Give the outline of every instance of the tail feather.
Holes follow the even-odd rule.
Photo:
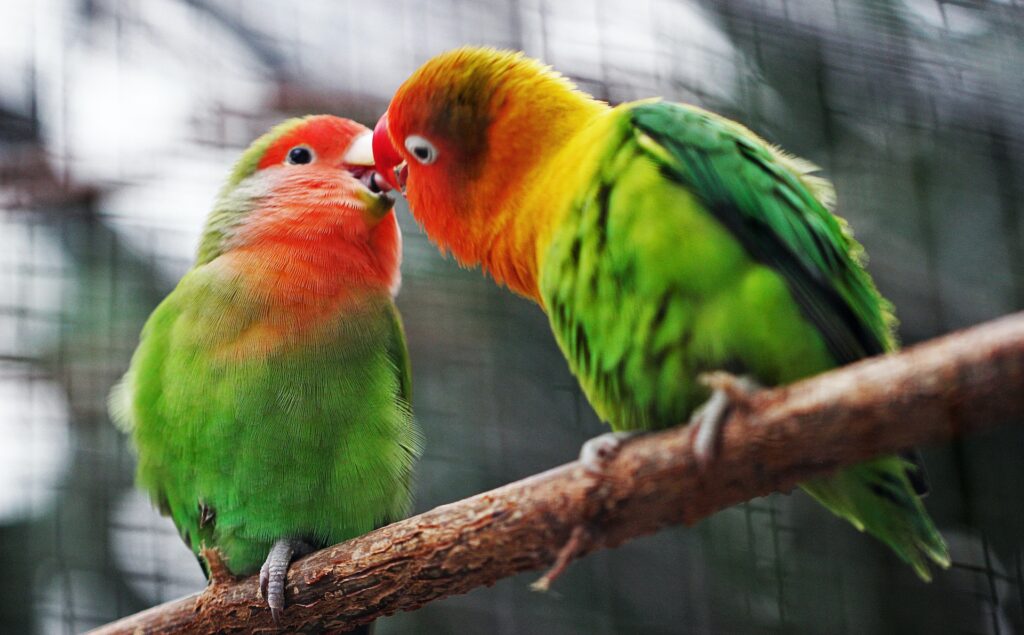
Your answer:
[[[930,493],[930,486],[925,465],[922,457],[920,453],[915,447],[904,451],[899,454],[900,458],[912,464],[913,468],[908,468],[905,472],[914,491],[918,496],[923,498]]]
[[[894,456],[873,460],[841,471],[830,477],[814,480],[802,485],[805,490],[832,512],[850,522],[861,531],[865,531],[885,543],[925,581],[931,581],[930,562],[944,568],[951,566],[947,546],[925,510],[908,474],[917,469],[914,464]]]

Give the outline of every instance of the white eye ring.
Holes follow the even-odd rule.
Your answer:
[[[434,163],[438,157],[439,152],[431,142],[422,136],[416,135],[411,135],[406,138],[404,143],[405,147],[414,158],[420,163],[424,165],[428,165]]]

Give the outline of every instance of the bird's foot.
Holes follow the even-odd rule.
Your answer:
[[[722,425],[732,409],[745,407],[753,394],[762,388],[752,378],[736,376],[723,371],[717,371],[703,374],[697,379],[703,384],[713,390],[709,399],[694,412],[688,424],[692,431],[692,442],[698,465],[702,468],[707,466],[714,460],[722,431]]]
[[[583,444],[578,459],[587,471],[593,474],[600,474],[604,472],[607,465],[619,452],[624,444],[633,437],[641,433],[634,431],[626,432],[618,431],[606,433],[590,439]]]
[[[302,540],[291,538],[281,538],[275,542],[261,568],[259,580],[261,594],[266,600],[273,618],[276,624],[285,605],[284,594],[288,568],[292,560],[313,551],[313,546]]]

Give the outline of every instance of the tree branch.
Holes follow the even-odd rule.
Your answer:
[[[305,557],[291,566],[282,628],[302,630],[346,630],[396,612],[414,610],[431,601],[493,583],[505,577],[550,566],[571,536],[574,557],[616,545],[672,524],[693,523],[721,509],[879,455],[922,444],[938,442],[1024,418],[1024,312],[887,356],[867,360],[787,387],[755,393],[744,409],[735,409],[726,423],[718,459],[703,472],[696,469],[688,432],[680,428],[640,437],[628,443],[599,478],[573,463],[425,513]],[[212,585],[205,592],[170,602],[97,629],[94,633],[180,633],[245,631],[276,628],[258,592],[256,577]]]

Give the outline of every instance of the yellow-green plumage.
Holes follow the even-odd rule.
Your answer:
[[[709,396],[697,377],[711,370],[749,376],[764,386],[783,384],[892,349],[892,313],[861,264],[861,249],[828,208],[834,197],[830,183],[811,175],[814,167],[776,150],[742,126],[695,107],[652,100],[611,107],[578,90],[571,82],[519,53],[466,46],[426,61],[397,91],[377,128],[378,168],[386,171],[404,160],[408,164],[406,192],[413,213],[433,240],[464,264],[480,264],[493,278],[543,305],[556,337],[595,411],[616,430],[648,430],[683,424]],[[948,567],[947,549],[913,489],[914,465],[888,456],[803,486],[826,507],[884,541],[926,579],[929,561]]]
[[[709,394],[696,380],[703,371],[724,370],[752,376],[765,386],[787,383],[891,348],[891,313],[859,262],[860,248],[821,201],[831,196],[826,183],[807,175],[808,167],[773,150],[746,129],[696,108],[668,103],[630,104],[611,111],[599,146],[586,139],[565,149],[566,156],[577,151],[593,155],[575,165],[593,165],[592,178],[576,193],[540,261],[539,290],[556,336],[596,410],[618,430],[643,430],[670,426],[686,420]],[[917,468],[897,457],[879,459],[804,485],[805,489],[834,512],[885,541],[924,578],[928,578],[927,560],[949,565],[945,547],[911,486],[906,470]]]

